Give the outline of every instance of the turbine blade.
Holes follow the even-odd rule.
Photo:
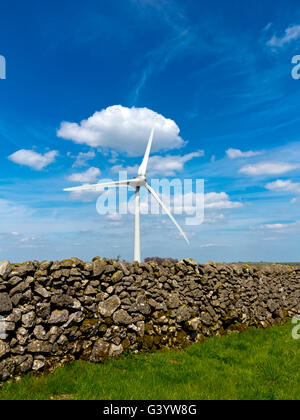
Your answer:
[[[66,188],[65,187],[64,191],[99,191],[103,189],[105,187],[109,187],[126,186],[129,184],[130,180],[123,180],[125,181],[120,181],[104,183],[94,184],[88,184],[76,187]]]
[[[147,146],[144,157],[142,163],[139,168],[138,173],[139,176],[145,176],[147,168],[149,157],[150,152],[153,138],[155,129],[155,127],[153,127],[151,132]]]
[[[168,215],[175,225],[181,234],[184,238],[187,243],[190,244],[188,239],[186,235],[171,213],[169,209],[167,207],[162,201],[156,192],[146,183],[145,186],[147,189],[153,196],[157,201],[162,208]]]

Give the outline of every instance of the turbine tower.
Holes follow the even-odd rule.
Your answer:
[[[162,201],[158,195],[147,182],[146,177],[146,172],[155,129],[153,128],[151,132],[143,160],[138,170],[138,176],[132,179],[128,180],[114,182],[94,184],[87,184],[82,186],[63,189],[66,191],[75,191],[79,192],[86,191],[101,191],[105,187],[120,187],[129,186],[135,188],[135,218],[134,241],[134,261],[141,262],[140,239],[140,188],[144,186],[155,199],[161,207],[168,215],[188,244],[190,243],[186,235],[175,219],[166,205]]]

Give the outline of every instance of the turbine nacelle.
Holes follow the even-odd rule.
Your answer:
[[[134,178],[133,179],[128,181],[128,185],[131,187],[135,188],[145,186],[147,182],[146,181],[146,177],[144,176],[138,176]]]

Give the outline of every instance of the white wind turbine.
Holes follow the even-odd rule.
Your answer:
[[[138,176],[132,179],[114,182],[94,184],[93,185],[89,184],[77,187],[67,188],[63,191],[75,191],[79,192],[84,191],[101,191],[104,187],[108,187],[129,186],[135,188],[135,221],[134,244],[134,261],[141,262],[140,241],[140,188],[144,186],[157,201],[162,208],[168,215],[188,244],[190,243],[184,232],[175,219],[166,205],[161,200],[157,193],[148,184],[146,178],[146,173],[154,132],[154,127],[151,132],[147,147],[143,160],[138,170]]]

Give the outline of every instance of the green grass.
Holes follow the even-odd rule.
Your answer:
[[[293,326],[289,323],[284,326],[265,330],[251,329],[239,335],[232,335],[221,338],[212,338],[203,343],[192,345],[184,350],[160,352],[154,354],[128,355],[104,364],[93,364],[86,362],[79,362],[57,369],[54,373],[40,377],[28,375],[18,382],[6,383],[0,393],[0,399],[119,399],[123,400],[138,399],[261,399],[300,399],[300,341],[293,340],[291,334]]]

